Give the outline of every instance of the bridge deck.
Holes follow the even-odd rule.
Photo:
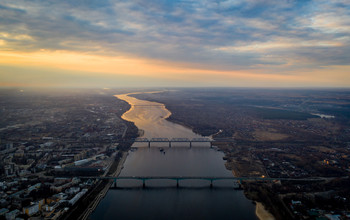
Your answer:
[[[302,179],[284,178],[274,178],[252,177],[227,177],[197,176],[199,177],[191,176],[122,176],[114,177],[109,176],[105,177],[78,177],[81,178],[85,178],[89,179],[93,178],[98,179],[106,179],[113,180],[114,183],[113,183],[112,187],[118,188],[118,180],[135,180],[142,181],[142,187],[145,188],[146,186],[146,182],[149,180],[171,180],[176,181],[176,187],[179,188],[180,186],[180,182],[183,180],[205,180],[209,181],[209,187],[212,188],[214,187],[214,182],[215,182],[219,180],[232,180],[236,182],[239,182],[243,180],[262,181],[274,181],[278,180],[297,181],[323,181],[326,179],[322,178],[306,178]],[[240,184],[239,183],[239,188],[241,188]]]
[[[226,177],[204,176],[196,176],[198,177],[192,176],[122,176],[114,177],[110,176],[100,177],[90,177],[86,176],[88,177],[79,177],[77,178],[88,179],[111,179],[115,180],[122,179],[128,179],[143,180],[158,179],[160,180],[164,179],[175,180],[244,180],[265,181],[274,181],[278,180],[293,181],[322,181],[326,179],[324,178],[319,177],[309,178],[279,178],[257,177]]]
[[[209,138],[192,138],[194,139],[186,138],[170,138],[172,139],[166,138],[137,138],[131,141],[136,142],[209,142],[213,143],[218,142],[235,142],[235,140],[233,139],[218,139],[214,140]]]
[[[168,143],[169,147],[173,146],[172,145],[172,143],[189,143],[189,147],[191,148],[194,142],[195,143],[209,143],[210,145],[211,148],[213,144],[213,143],[217,143],[228,142],[233,143],[236,141],[231,138],[231,139],[224,138],[226,139],[218,139],[214,140],[209,138],[204,137],[202,138],[191,138],[193,139],[187,138],[170,138],[172,139],[166,138],[147,138],[141,137],[130,141],[130,142],[139,143],[147,143],[149,148],[151,147],[151,143]]]

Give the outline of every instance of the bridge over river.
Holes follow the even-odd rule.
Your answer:
[[[133,140],[133,142],[140,143],[148,143],[148,147],[151,147],[151,143],[168,143],[168,146],[171,147],[172,145],[172,143],[189,143],[189,147],[192,147],[192,143],[210,143],[210,146],[211,148],[213,143],[231,142],[235,142],[234,139],[230,138],[217,139],[213,140],[214,139],[207,138],[203,137],[205,138],[191,138],[193,139],[187,138],[170,138],[172,139],[166,138],[137,138]]]
[[[176,187],[179,188],[180,186],[180,182],[184,180],[204,180],[208,181],[210,188],[213,188],[215,181],[226,180],[232,180],[236,183],[239,183],[244,180],[255,181],[290,181],[309,182],[324,181],[328,178],[319,177],[303,178],[280,178],[258,177],[232,177],[198,176],[122,176],[114,177],[110,176],[92,177],[85,176],[87,177],[77,177],[83,179],[90,179],[109,180],[113,180],[115,188],[119,187],[117,186],[118,180],[137,180],[142,181],[142,188],[146,188],[148,180],[172,180],[176,182]]]

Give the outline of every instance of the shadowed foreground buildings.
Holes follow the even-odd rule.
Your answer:
[[[137,133],[136,128],[130,123],[123,121],[119,116],[129,108],[127,104],[111,96],[74,93],[70,94],[25,94],[14,91],[6,91],[11,94],[1,94],[1,101],[0,138],[1,175],[0,188],[0,218],[11,219],[15,217],[41,216],[46,219],[55,219],[63,215],[70,209],[75,207],[77,202],[97,185],[102,185],[96,180],[81,180],[73,177],[82,175],[106,175],[110,171],[114,170],[120,156],[119,151],[123,151],[127,145],[117,143],[121,140],[135,138]],[[56,178],[60,176],[72,177],[64,179]]]

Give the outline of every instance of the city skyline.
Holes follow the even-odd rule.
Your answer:
[[[30,2],[17,0],[13,1],[5,0],[0,5],[0,87],[101,87],[182,86],[291,87],[350,87],[350,36],[350,3],[344,0],[324,1],[224,1],[220,2],[204,1],[130,1],[126,2],[114,1],[36,1]]]

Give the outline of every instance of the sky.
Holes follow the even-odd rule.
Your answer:
[[[350,0],[229,0],[223,1],[193,0],[132,0],[128,1],[104,0],[0,0],[0,87],[197,87],[205,86],[226,87],[350,87]]]

